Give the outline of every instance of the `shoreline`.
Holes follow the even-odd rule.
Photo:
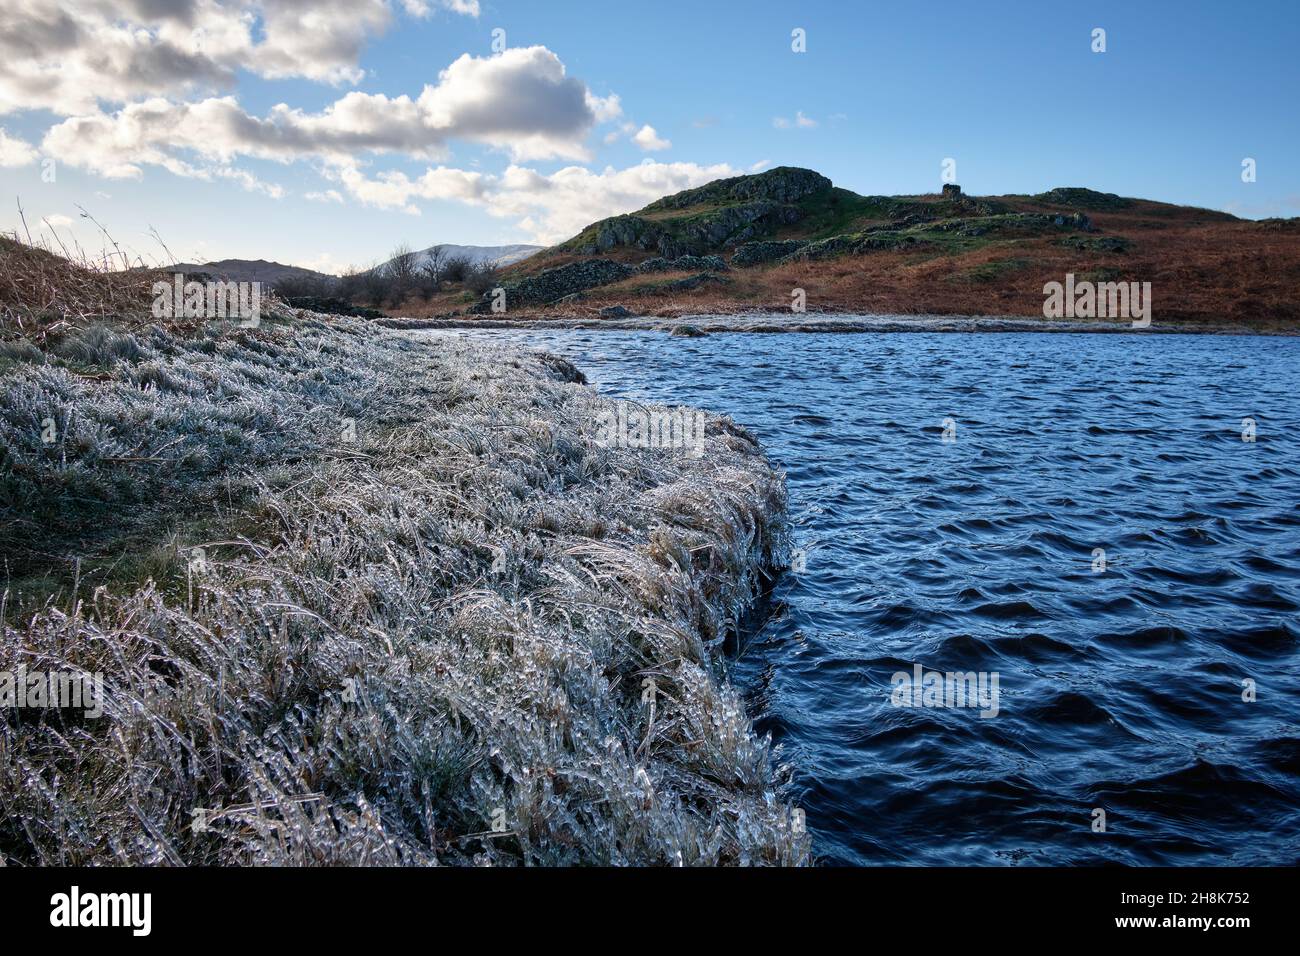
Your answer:
[[[761,334],[788,333],[860,334],[905,332],[976,333],[1224,335],[1287,337],[1300,336],[1300,329],[1260,328],[1226,322],[1213,324],[1153,321],[1148,328],[1136,329],[1128,322],[1061,320],[1019,316],[931,315],[827,313],[792,314],[769,311],[685,314],[673,317],[639,316],[602,317],[579,313],[560,315],[535,314],[507,318],[457,316],[418,318],[394,316],[373,320],[377,325],[402,331],[496,329],[527,330],[648,331],[671,333],[677,328],[689,327],[705,334]]]

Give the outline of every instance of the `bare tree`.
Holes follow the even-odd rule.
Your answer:
[[[440,245],[429,248],[425,260],[419,267],[419,288],[426,300],[438,292],[443,280],[447,256],[445,248]]]
[[[479,296],[497,286],[500,280],[499,270],[494,262],[485,260],[471,267],[469,274],[465,278],[465,287]]]
[[[418,254],[413,251],[408,244],[404,243],[395,248],[385,269],[391,284],[389,291],[391,304],[395,306],[400,305],[415,285],[419,261]]]
[[[468,256],[449,256],[442,265],[442,278],[453,283],[463,283],[474,273],[474,263]]]
[[[388,269],[384,266],[376,264],[363,271],[361,278],[360,292],[363,298],[370,304],[377,306],[381,306],[391,290],[392,284],[389,278]]]

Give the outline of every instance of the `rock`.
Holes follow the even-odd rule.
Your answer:
[[[1129,208],[1134,201],[1111,193],[1105,193],[1081,187],[1059,187],[1032,197],[1045,203],[1098,210]]]
[[[624,318],[632,316],[635,313],[621,305],[615,305],[602,308],[599,311],[599,315],[604,318]]]
[[[818,192],[829,190],[833,185],[830,180],[812,170],[795,167],[778,167],[761,173],[720,180],[664,198],[646,207],[646,211],[680,209],[701,205],[730,202],[748,202],[765,201],[783,204],[794,203]]]
[[[961,187],[958,184],[946,183],[942,187],[942,196],[946,199],[960,199],[962,195]]]
[[[623,215],[608,219],[600,223],[597,229],[595,248],[597,252],[606,252],[616,247],[635,247],[649,250],[657,247],[664,230],[657,224],[634,215]]]
[[[672,328],[670,335],[674,337],[679,337],[694,338],[705,337],[709,334],[696,326],[685,324],[681,324]]]
[[[635,273],[631,266],[605,259],[589,259],[546,270],[505,287],[505,301],[507,311],[522,305],[554,303],[588,289],[618,281]],[[476,314],[490,314],[494,295],[490,290],[470,311]]]
[[[1059,226],[1067,226],[1080,229],[1084,231],[1091,231],[1091,225],[1090,218],[1085,214],[1081,212],[1076,212],[1070,215],[1066,215],[1058,214],[1053,217],[1053,224]]]
[[[638,274],[673,271],[709,271],[713,272],[728,271],[728,266],[720,256],[714,255],[698,256],[686,255],[673,259],[667,259],[660,257],[653,258],[641,263],[636,269]]]
[[[828,259],[853,254],[861,254],[873,251],[895,249],[917,244],[923,241],[915,236],[892,230],[879,230],[870,232],[833,236],[819,241],[807,243],[794,252],[776,261],[781,264],[810,260]]]
[[[784,241],[759,241],[746,243],[738,247],[732,258],[732,265],[739,267],[748,267],[768,262],[772,262],[798,252],[808,244],[805,240],[786,240]]]
[[[729,279],[708,273],[701,273],[696,275],[669,282],[662,287],[662,291],[687,291],[696,289],[706,284],[722,285],[731,283]]]
[[[1057,241],[1059,245],[1080,250],[1113,253],[1125,253],[1131,248],[1131,242],[1127,238],[1115,236],[1099,237],[1069,236]]]
[[[666,261],[688,256],[703,256],[716,249],[758,240],[784,226],[799,222],[805,214],[804,201],[820,193],[830,193],[832,181],[809,169],[782,167],[764,173],[721,180],[658,200],[637,214],[615,216],[594,224],[564,248],[585,255],[599,255],[620,247],[654,251]],[[664,217],[653,213],[685,211],[682,215]]]

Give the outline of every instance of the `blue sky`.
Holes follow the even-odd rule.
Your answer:
[[[80,45],[32,56],[39,64],[0,55],[0,158],[5,197],[0,230],[19,227],[12,197],[19,196],[34,228],[47,216],[61,235],[93,248],[99,243],[76,209],[80,203],[145,258],[163,255],[146,233],[153,225],[180,258],[265,258],[332,269],[381,259],[398,242],[488,244],[557,240],[594,218],[639,207],[660,192],[773,165],[808,166],[861,193],[913,193],[937,190],[944,158],[956,159],[957,180],[971,193],[1034,192],[1067,184],[1225,210],[1244,216],[1300,215],[1296,95],[1300,88],[1300,4],[1275,0],[1246,4],[1183,2],[659,2],[653,5],[499,0],[335,0],[320,7],[338,44],[303,51],[307,26],[270,20],[271,0],[192,0],[195,12],[185,23],[154,23],[145,12],[124,19],[164,41],[204,49],[218,77],[159,76],[156,87],[140,87],[136,52],[99,78],[87,49],[99,31],[115,30],[72,0],[57,7],[81,24]],[[276,104],[287,104],[300,118],[278,119],[274,146],[263,139],[227,157],[202,152],[228,124],[270,123]],[[352,91],[382,96],[360,147],[339,149],[339,138],[358,135],[357,120],[315,119]],[[81,80],[80,90],[33,97],[31,77],[54,67]],[[10,23],[50,17],[48,0],[0,0]],[[439,106],[415,121],[398,99],[441,84]],[[141,133],[130,109],[153,96],[162,98],[151,132]],[[247,16],[248,36],[217,52],[212,36]],[[219,117],[179,109],[225,96]],[[1248,156],[1257,162],[1257,182],[1242,183],[1240,163]],[[462,74],[445,83],[439,74],[468,53]],[[794,28],[806,30],[807,53],[790,50]],[[1106,52],[1090,49],[1096,26],[1106,30]],[[55,182],[43,182],[41,158],[56,162]],[[497,29],[505,30],[506,59],[491,47]]]

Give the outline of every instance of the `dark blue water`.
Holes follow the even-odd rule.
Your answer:
[[[793,516],[807,565],[780,580],[769,617],[732,665],[760,732],[770,732],[793,771],[792,799],[804,809],[819,858],[829,863],[990,864],[1292,864],[1300,857],[1300,428],[1300,340],[1254,337],[1024,334],[718,335],[696,340],[633,332],[492,333],[568,356],[599,389],[631,398],[696,405],[727,414],[751,428],[788,475]],[[1000,707],[991,718],[970,707],[895,707],[890,678],[919,664],[928,671],[998,674]],[[1242,441],[1243,418],[1255,419],[1256,441]],[[1243,700],[1244,680],[1254,681],[1256,700]],[[1105,811],[1106,832],[1094,832],[1097,809]],[[1105,571],[1093,570],[1097,548],[1105,550]]]

